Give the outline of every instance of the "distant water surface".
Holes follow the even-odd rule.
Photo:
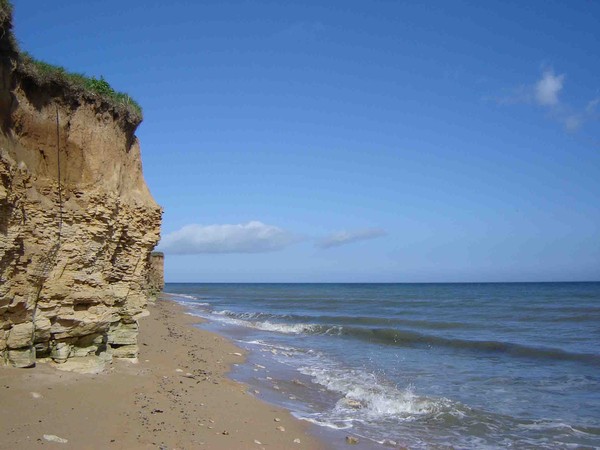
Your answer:
[[[233,338],[250,351],[249,362],[233,371],[233,376],[255,386],[261,396],[290,408],[297,416],[322,426],[361,436],[374,447],[447,448],[600,448],[600,283],[475,283],[471,284],[167,284],[165,289],[197,315],[210,319],[206,327]]]

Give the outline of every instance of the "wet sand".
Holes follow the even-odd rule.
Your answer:
[[[161,300],[149,307],[150,316],[140,319],[140,352],[138,364],[116,359],[103,374],[86,375],[60,371],[48,364],[39,364],[33,369],[0,368],[0,449],[56,448],[73,449],[196,449],[324,449],[329,447],[309,433],[309,425],[294,418],[286,411],[255,398],[245,385],[227,379],[226,374],[232,364],[243,363],[243,351],[221,336],[193,327],[200,319],[186,314],[183,307],[171,301]],[[55,437],[66,441],[57,443]]]

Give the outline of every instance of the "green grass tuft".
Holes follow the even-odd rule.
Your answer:
[[[10,50],[18,54],[18,71],[30,78],[38,84],[55,84],[71,91],[100,97],[119,112],[125,113],[129,121],[138,124],[142,119],[142,110],[140,105],[127,94],[114,90],[102,76],[100,78],[90,77],[83,74],[69,72],[65,68],[47,63],[36,59],[26,52],[19,51],[18,46],[12,32],[12,20],[13,6],[10,0],[0,0],[0,39],[4,36],[8,37]]]
[[[99,79],[94,77],[89,77],[83,74],[70,72],[63,67],[47,63],[34,58],[26,52],[21,52],[19,56],[19,64],[24,73],[25,73],[41,84],[55,83],[76,90],[80,90],[90,94],[98,95],[116,107],[121,107],[141,121],[142,115],[142,110],[140,105],[132,98],[128,94],[116,91],[109,84],[102,76]]]
[[[8,20],[12,19],[12,15],[13,7],[10,1],[8,0],[0,0],[0,24],[4,23]]]

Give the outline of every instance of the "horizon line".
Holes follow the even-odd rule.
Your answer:
[[[418,281],[414,282],[406,281],[399,282],[393,281],[367,281],[363,282],[349,281],[165,281],[165,284],[521,284],[544,283],[600,283],[600,280],[581,280],[559,281],[550,281],[547,280],[543,281]]]

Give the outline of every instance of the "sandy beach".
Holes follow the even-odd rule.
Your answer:
[[[224,338],[193,326],[199,319],[186,314],[183,307],[171,301],[162,299],[149,307],[150,315],[140,320],[140,355],[137,363],[116,359],[103,374],[89,375],[60,371],[48,364],[39,364],[33,369],[0,368],[0,449],[58,448],[89,449],[130,449],[145,448],[178,449],[204,448],[217,449],[324,449],[325,445],[309,433],[309,425],[296,419],[286,411],[257,399],[247,387],[227,379],[226,374],[231,365],[244,361],[243,351]]]

